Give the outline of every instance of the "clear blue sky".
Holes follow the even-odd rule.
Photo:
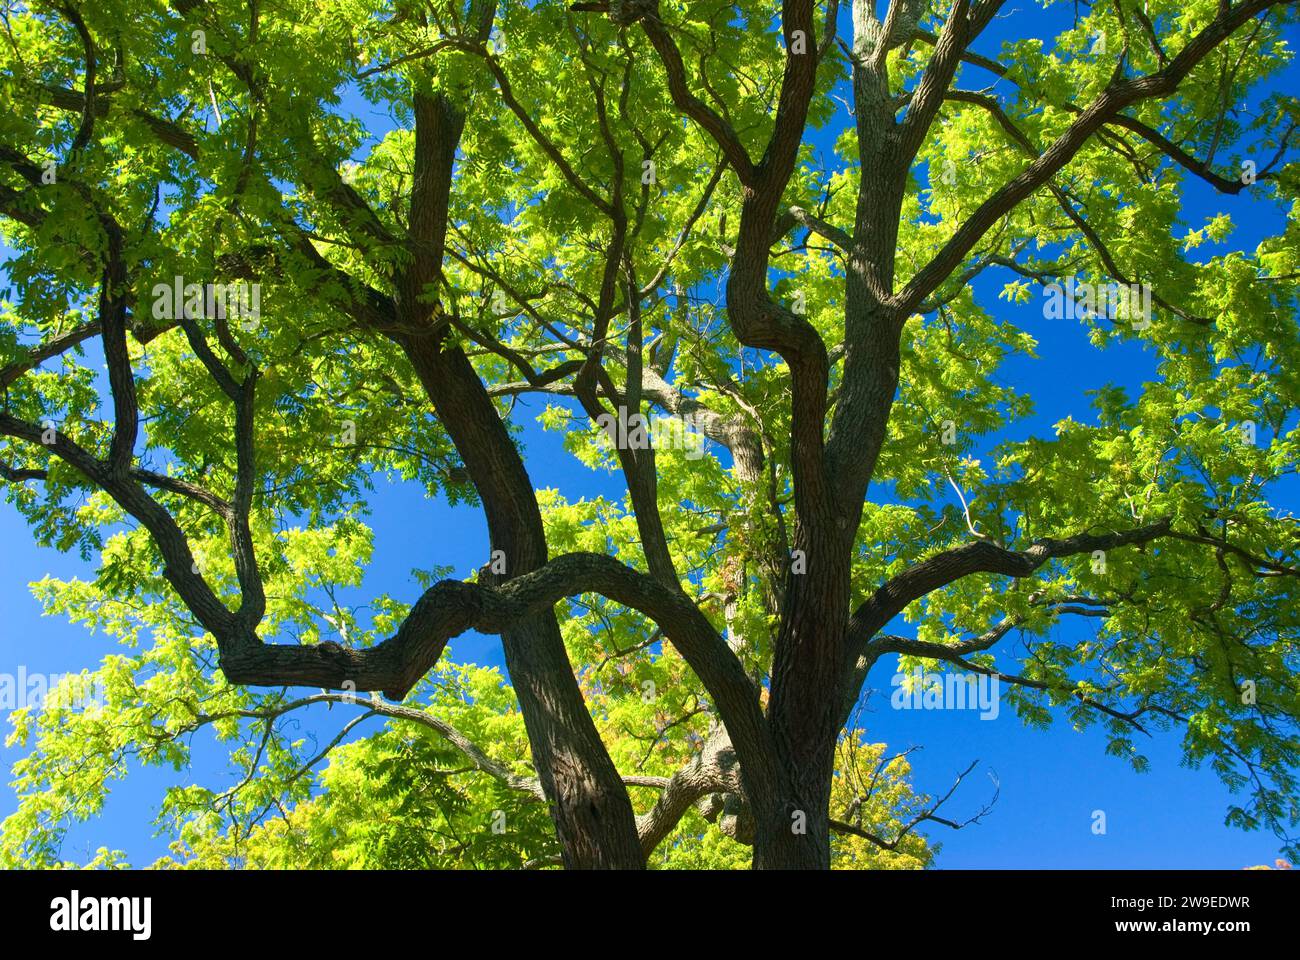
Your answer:
[[[867,697],[863,722],[872,740],[887,742],[892,752],[922,746],[912,759],[916,786],[940,795],[973,759],[981,763],[950,803],[948,815],[959,818],[974,812],[992,794],[991,772],[1000,783],[1000,798],[985,821],[958,832],[935,828],[928,834],[943,845],[940,867],[1235,867],[1273,861],[1277,844],[1269,833],[1246,834],[1222,824],[1231,797],[1212,772],[1181,767],[1176,732],[1140,744],[1151,761],[1151,771],[1138,775],[1119,759],[1104,756],[1104,739],[1096,730],[1076,734],[1063,719],[1047,733],[1025,729],[1008,709],[994,722],[963,711],[896,711],[888,708],[890,666],[881,664],[870,679],[878,694]],[[1064,416],[1092,421],[1085,392],[1108,382],[1135,387],[1150,376],[1151,357],[1133,345],[1098,353],[1077,322],[1043,320],[1037,307],[1016,309],[994,299],[998,278],[979,286],[992,310],[1006,311],[1039,341],[1040,359],[1015,358],[1000,372],[1003,380],[1035,398],[1036,414],[996,439],[1044,435]],[[46,575],[91,577],[94,569],[74,556],[34,547],[24,522],[5,504],[0,511],[0,672],[59,672],[91,666],[113,650],[112,642],[57,619],[45,618],[26,585]],[[369,521],[376,533],[375,559],[356,602],[381,591],[413,599],[421,592],[410,569],[451,563],[460,577],[487,560],[486,525],[477,509],[424,500],[421,490],[408,485],[379,489]],[[126,849],[133,864],[145,864],[165,852],[166,838],[152,836],[151,823],[166,785],[200,782],[217,787],[235,782],[224,753],[204,735],[195,738],[194,769],[182,773],[142,768],[114,787],[102,817],[71,830],[64,854],[75,860],[100,845]],[[543,433],[532,420],[544,405],[541,399],[524,399],[513,416],[524,428],[525,455],[536,487],[557,487],[570,499],[598,494],[622,499],[619,478],[587,471],[562,452],[558,435]],[[1248,249],[1279,223],[1276,208],[1245,195],[1226,199],[1195,189],[1188,192],[1183,222],[1197,228],[1210,213],[1231,212],[1237,228],[1228,245]],[[975,47],[995,54],[1002,39],[1032,31],[1047,41],[1070,12],[1068,3],[1046,13],[1019,0]],[[502,665],[500,643],[494,638],[466,634],[451,645],[454,659]],[[326,742],[347,718],[339,710],[302,715],[303,730]],[[1097,808],[1107,811],[1108,834],[1093,835],[1091,813]],[[1292,484],[1279,508],[1300,509],[1300,490]],[[13,793],[0,789],[0,818],[15,809]],[[388,121],[365,108],[358,110],[381,134]],[[1293,64],[1279,86],[1296,90],[1300,72]],[[1,748],[0,762],[6,769],[17,757],[17,750]],[[377,728],[373,719],[359,733]]]

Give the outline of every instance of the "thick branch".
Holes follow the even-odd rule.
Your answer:
[[[1138,101],[1171,95],[1191,70],[1242,25],[1259,13],[1279,4],[1284,0],[1248,0],[1234,8],[1225,9],[1160,70],[1138,78],[1114,80],[1043,153],[1020,174],[988,197],[940,250],[891,301],[891,305],[903,313],[909,313],[954,270],[994,224],[1047,182],[1072,159],[1092,135],[1126,108]]]
[[[329,643],[312,646],[269,645],[260,643],[234,643],[222,652],[221,668],[231,682],[262,686],[307,685],[336,689],[379,690],[392,699],[400,699],[436,663],[448,640],[469,629],[495,634],[566,597],[591,591],[639,611],[658,625],[700,674],[726,678],[716,699],[743,697],[757,703],[757,692],[722,639],[690,599],[605,554],[573,553],[554,558],[539,568],[496,587],[447,579],[432,586],[417,602],[396,634],[373,648],[351,649]]]
[[[944,551],[916,564],[885,583],[853,614],[848,632],[854,654],[891,619],[916,600],[961,578],[976,573],[992,573],[1018,578],[1029,576],[1050,559],[1144,543],[1169,534],[1171,522],[1167,519],[1146,526],[1108,534],[1082,534],[1062,539],[1041,538],[1024,551],[1007,550],[985,540]]]
[[[661,19],[657,0],[648,2],[624,3],[624,7],[634,8],[643,29],[665,67],[670,94],[675,105],[709,134],[718,145],[742,184],[748,187],[753,186],[758,172],[745,147],[728,121],[691,91],[681,54],[666,25]]]

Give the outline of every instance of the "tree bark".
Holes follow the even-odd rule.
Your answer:
[[[530,477],[491,398],[465,353],[446,339],[446,326],[438,310],[428,304],[427,293],[441,278],[456,148],[465,126],[465,112],[445,97],[415,94],[415,167],[408,235],[416,255],[397,279],[396,308],[403,333],[395,335],[463,460],[482,501],[488,524],[491,549],[505,559],[505,573],[499,578],[485,569],[480,578],[498,581],[539,569],[549,559],[545,533]],[[645,867],[630,797],[588,711],[552,608],[517,621],[501,633],[506,664],[518,698],[539,779],[549,800],[565,867],[639,869]],[[483,9],[479,39],[485,39],[492,15]]]
[[[518,697],[538,775],[550,802],[566,868],[644,868],[635,818],[627,792],[588,711],[552,610],[526,618],[502,633],[506,664]],[[485,508],[492,549],[504,553],[507,578],[535,570],[547,561],[547,550],[540,513],[528,474],[488,394],[462,350],[444,345],[441,336],[404,337],[405,351],[455,445],[461,453]]]

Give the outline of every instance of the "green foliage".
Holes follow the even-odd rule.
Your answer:
[[[235,412],[185,336],[152,316],[155,284],[252,276],[261,284],[261,322],[225,330],[230,369],[256,368],[256,491],[249,523],[269,603],[258,634],[268,642],[367,646],[395,632],[415,596],[360,595],[374,544],[365,520],[373,498],[404,482],[449,505],[477,504],[466,470],[408,362],[349,316],[361,282],[390,297],[410,218],[415,147],[410,102],[417,91],[475,105],[460,145],[442,276],[420,295],[438,302],[505,416],[512,411],[517,356],[551,368],[586,357],[574,344],[601,290],[610,226],[577,183],[605,196],[619,187],[633,226],[625,256],[651,290],[642,309],[645,355],[670,392],[753,429],[765,459],[759,484],[721,446],[657,450],[658,497],[673,558],[690,594],[760,683],[768,681],[776,624],[766,563],[782,541],[792,487],[790,373],[778,359],[736,341],[721,296],[745,193],[708,135],[671,105],[663,66],[644,34],[554,2],[499,4],[490,57],[465,49],[469,17],[463,7],[360,0],[287,0],[250,21],[244,1],[105,0],[79,8],[99,44],[99,81],[113,105],[94,120],[93,149],[70,151],[85,118],[48,91],[85,89],[84,48],[65,17],[8,4],[0,50],[0,237],[8,247],[0,314],[0,368],[94,319],[104,241],[95,209],[129,227],[131,354],[143,426],[139,465],[230,499],[236,494]],[[1230,823],[1284,833],[1299,822],[1297,521],[1275,505],[1300,456],[1296,277],[1300,275],[1300,175],[1281,133],[1300,116],[1294,97],[1277,91],[1213,128],[1201,121],[1254,94],[1290,62],[1294,8],[1239,33],[1192,71],[1173,101],[1142,101],[1131,114],[1234,173],[1243,158],[1287,157],[1248,193],[1278,227],[1251,248],[1236,242],[1230,205],[1192,225],[1180,211],[1195,178],[1139,140],[1091,139],[1056,180],[1084,215],[1091,237],[1042,189],[1008,213],[903,329],[899,388],[855,544],[854,602],[917,560],[980,536],[1020,550],[1035,540],[1172,519],[1180,539],[1048,562],[1031,582],[970,576],[920,599],[905,612],[919,640],[950,645],[1014,616],[1022,643],[972,661],[1028,680],[1006,694],[1025,723],[1102,724],[1110,753],[1144,769],[1132,723],[1180,732],[1185,763],[1209,766],[1235,794]],[[0,828],[0,866],[70,866],[60,846],[70,824],[96,817],[113,785],[139,764],[188,771],[194,736],[212,737],[230,756],[231,782],[170,788],[156,817],[174,851],[159,866],[474,868],[550,866],[559,852],[545,804],[517,784],[534,776],[516,696],[496,671],[445,658],[401,705],[422,719],[228,684],[216,668],[214,643],[167,583],[157,545],[101,488],[39,444],[2,437],[0,463],[46,475],[4,488],[39,543],[95,560],[94,579],[34,582],[44,607],[122,645],[85,676],[105,690],[102,705],[16,710],[9,742],[28,751],[13,769],[19,808]],[[696,676],[646,618],[597,595],[579,596],[560,609],[564,640],[609,753],[624,776],[667,778],[696,756],[718,718]],[[1095,351],[1142,350],[1152,374],[1135,395],[1098,380],[1092,411],[1037,437],[1018,429],[1035,408],[1002,377],[1008,357],[1035,355],[1036,340],[1020,326],[1052,277],[1107,284],[1117,267],[1161,297],[1149,329],[1085,316]],[[1160,69],[1161,51],[1135,34],[1139,6],[1175,51],[1216,15],[1217,0],[1124,0],[1095,7],[1059,37],[1006,43],[1004,113],[1040,149],[1062,133],[1111,78],[1117,59],[1093,52],[1095,36],[1124,37],[1130,75]],[[903,200],[895,286],[903,285],[1027,159],[994,116],[972,102],[949,102],[925,139]],[[728,107],[727,120],[755,157],[767,141],[785,61],[769,4],[664,1],[661,13],[708,76],[694,91]],[[91,337],[7,385],[4,412],[58,430],[104,458],[114,432],[99,340]],[[853,224],[860,182],[856,133],[841,106],[849,62],[833,45],[821,67],[800,165],[785,198],[836,224]],[[831,805],[864,831],[891,837],[932,802],[910,791],[908,763],[854,728],[843,733]],[[773,246],[773,298],[807,303],[807,319],[829,346],[845,341],[843,255],[805,230],[791,231]],[[645,568],[631,503],[538,491],[552,555],[593,550]],[[205,505],[165,487],[153,491],[186,536],[206,581],[233,610],[240,584],[224,523]],[[750,852],[694,808],[650,858],[656,868],[728,868],[748,865]],[[536,415],[581,466],[617,470],[613,445],[566,399]],[[917,831],[888,852],[851,833],[835,836],[838,867],[928,867],[937,848]],[[609,331],[604,368],[624,383],[636,343],[620,316]],[[914,85],[934,50],[917,41],[889,54],[893,82]],[[966,269],[1001,264],[999,303],[976,297]],[[501,768],[489,773],[427,721],[449,724]],[[1109,611],[1083,632],[1057,629],[1081,604]],[[56,162],[57,182],[35,188],[19,168]],[[656,787],[630,787],[638,814],[654,804]],[[124,866],[125,854],[101,849],[87,866]],[[929,5],[921,25],[937,33],[948,7]]]

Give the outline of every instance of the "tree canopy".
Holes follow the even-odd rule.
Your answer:
[[[135,762],[184,768],[200,731],[228,746],[238,781],[170,790],[160,809],[178,864],[273,866],[928,866],[937,847],[921,830],[966,822],[908,785],[909,760],[877,742],[857,707],[866,681],[923,667],[997,679],[1007,712],[1030,724],[1101,725],[1110,751],[1141,769],[1143,734],[1178,736],[1186,763],[1209,766],[1232,791],[1231,823],[1272,831],[1296,859],[1300,525],[1284,504],[1298,459],[1299,101],[1280,87],[1298,11],[1280,0],[1139,0],[1043,5],[1060,32],[1022,36],[1001,0],[746,3],[381,0],[67,0],[0,4],[0,231],[7,246],[0,316],[0,480],[37,540],[95,562],[94,579],[36,582],[44,608],[119,640],[122,648],[82,674],[102,697],[14,711],[19,810],[4,822],[0,864],[58,865],[68,824],[91,817]],[[375,546],[367,512],[396,483],[485,517],[491,546],[476,577],[454,579],[434,540],[417,574],[424,590],[356,598]],[[1042,431],[1026,431],[1035,403],[1001,376],[1009,360],[1035,354],[1027,317],[1087,328],[1092,405]],[[516,401],[533,395],[573,461],[625,481],[622,498],[573,498],[531,480]],[[500,636],[509,674],[451,659],[447,643],[469,630]],[[1152,373],[1137,391],[1110,381],[1106,357],[1139,350]],[[1268,227],[1253,249],[1231,239],[1243,209]],[[333,726],[323,743],[299,735],[303,711]],[[1209,196],[1214,214],[1189,223],[1189,196]]]

